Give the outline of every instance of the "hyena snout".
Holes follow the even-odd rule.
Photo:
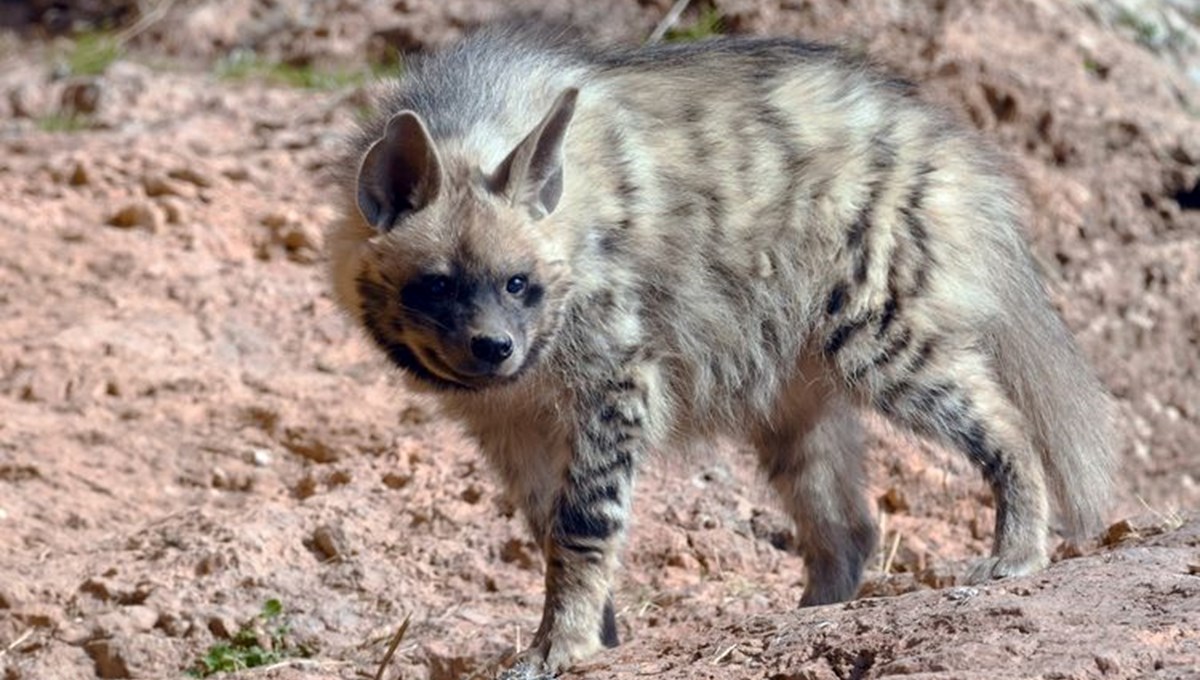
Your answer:
[[[488,364],[497,365],[501,364],[512,356],[514,347],[513,340],[509,334],[477,334],[470,341],[470,349],[473,356],[477,359]]]

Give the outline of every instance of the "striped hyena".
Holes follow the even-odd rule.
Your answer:
[[[1049,503],[1055,499],[1066,535],[1087,534],[1101,521],[1113,464],[1108,401],[1049,302],[1022,237],[1019,194],[995,153],[979,138],[921,103],[907,85],[831,48],[789,40],[733,39],[635,49],[588,48],[560,30],[487,29],[440,53],[413,60],[380,101],[382,117],[364,127],[350,153],[346,214],[330,235],[336,297],[415,389],[431,392],[478,441],[545,553],[546,595],[541,625],[518,667],[551,674],[617,640],[610,584],[629,519],[634,472],[648,451],[727,433],[754,445],[766,474],[795,520],[808,575],[801,606],[853,598],[877,536],[863,484],[859,409],[872,409],[900,427],[959,450],[980,468],[995,494],[996,520],[993,553],[971,570],[975,581],[1026,574],[1047,565]]]

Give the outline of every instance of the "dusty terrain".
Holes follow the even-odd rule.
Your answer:
[[[0,31],[0,679],[181,677],[244,628],[279,656],[237,678],[373,678],[394,633],[409,619],[384,678],[490,677],[501,659],[531,635],[540,610],[540,560],[469,444],[428,405],[405,393],[385,365],[334,310],[323,275],[320,234],[334,213],[330,158],[370,98],[356,74],[400,51],[430,49],[506,11],[544,3],[220,0],[151,4],[6,2]],[[985,487],[965,462],[875,427],[873,484],[885,530],[861,600],[798,611],[803,571],[787,524],[742,451],[724,444],[690,462],[663,459],[645,473],[616,598],[624,644],[578,670],[589,677],[764,678],[987,677],[1200,677],[1200,88],[1188,3],[1025,0],[766,2],[716,1],[727,32],[800,36],[842,43],[921,83],[921,90],[1000,143],[1026,177],[1036,217],[1028,232],[1062,311],[1120,405],[1122,469],[1114,529],[1036,576],[972,589],[955,582],[968,559],[987,550],[992,510]],[[543,4],[608,39],[644,40],[671,2],[557,0]],[[115,20],[116,59],[79,59],[78,44],[50,33]],[[259,614],[270,599],[283,603],[278,617]]]

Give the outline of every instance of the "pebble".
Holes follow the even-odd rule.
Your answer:
[[[142,184],[145,194],[150,197],[171,196],[182,196],[183,192],[177,184],[161,174],[154,173],[146,175],[142,179]]]
[[[175,199],[168,196],[164,196],[156,201],[165,217],[167,223],[172,224],[183,224],[186,220],[187,213],[182,203]]]
[[[213,181],[210,175],[195,168],[183,167],[174,169],[168,172],[169,177],[195,185],[201,188],[209,188],[213,186]]]
[[[250,463],[258,467],[267,467],[271,465],[273,461],[273,457],[270,450],[263,448],[255,448],[250,451],[248,458]]]
[[[329,525],[321,525],[314,530],[312,537],[312,542],[317,551],[328,560],[334,560],[346,556],[348,552],[345,534],[340,527]]]
[[[217,611],[209,615],[207,623],[208,630],[216,637],[224,639],[231,639],[236,636],[239,628],[233,616],[227,612],[223,611]]]
[[[84,114],[93,114],[99,109],[103,95],[103,91],[98,81],[89,79],[70,83],[63,89],[61,97],[61,106],[67,113]]]
[[[68,180],[69,184],[73,186],[82,186],[90,183],[90,174],[87,168],[82,161],[77,161],[74,166]]]
[[[128,229],[133,228],[143,228],[155,233],[161,231],[164,225],[164,216],[153,203],[142,201],[135,201],[125,205],[113,214],[107,222],[112,226]]]

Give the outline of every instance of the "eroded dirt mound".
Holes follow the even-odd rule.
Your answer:
[[[275,647],[268,670],[242,671],[248,677],[360,677],[373,674],[394,632],[409,619],[387,677],[485,677],[534,630],[540,607],[541,561],[469,444],[429,406],[398,389],[391,373],[332,307],[321,267],[321,232],[334,215],[331,158],[367,100],[360,84],[307,91],[280,85],[272,68],[359,68],[393,48],[428,49],[513,8],[499,2],[296,2],[175,2],[159,17],[122,30],[121,57],[94,75],[65,68],[64,45],[5,41],[0,87],[0,678],[173,677],[201,666],[217,645]],[[1004,146],[1028,180],[1035,217],[1029,233],[1064,314],[1121,406],[1122,498],[1113,518],[1138,515],[1138,520],[1034,577],[969,590],[956,582],[967,560],[988,550],[992,517],[989,494],[966,463],[874,427],[872,484],[884,526],[879,554],[858,602],[797,612],[803,572],[787,522],[757,478],[750,456],[726,445],[688,462],[661,460],[645,474],[616,598],[624,644],[584,667],[588,677],[861,678],[903,674],[949,677],[1190,677],[1200,665],[1200,524],[1186,513],[1200,507],[1200,198],[1200,94],[1176,61],[1158,56],[1094,5],[1031,0],[890,3],[861,0],[838,4],[717,2],[727,30],[834,40],[885,62]],[[671,2],[562,2],[548,4],[601,36],[634,42],[648,34]],[[232,78],[221,67],[236,48],[256,53],[254,78]],[[282,615],[262,614],[271,600],[282,602]]]

